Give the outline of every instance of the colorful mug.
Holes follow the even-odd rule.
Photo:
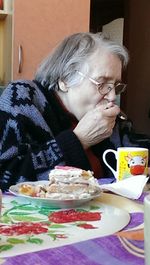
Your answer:
[[[111,149],[107,149],[103,154],[103,161],[112,172],[117,180],[121,180],[132,176],[141,175],[146,175],[147,177],[148,171],[148,149],[144,148],[134,147],[120,147],[116,150],[118,151]],[[107,154],[109,153],[113,153],[115,156],[117,164],[116,167],[116,171],[111,167],[107,161]]]

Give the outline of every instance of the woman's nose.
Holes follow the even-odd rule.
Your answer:
[[[108,100],[109,101],[115,101],[116,100],[116,96],[115,89],[114,87],[108,94],[106,94],[104,98]]]

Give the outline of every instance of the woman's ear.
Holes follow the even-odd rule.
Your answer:
[[[61,91],[65,93],[68,92],[68,89],[66,85],[63,81],[59,80],[58,82],[59,88]]]

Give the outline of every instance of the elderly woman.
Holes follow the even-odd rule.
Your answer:
[[[9,84],[4,91],[0,99],[0,140],[1,144],[0,155],[0,186],[3,190],[7,190],[10,185],[28,180],[33,181],[44,179],[48,179],[49,172],[57,165],[68,165],[78,167],[87,170],[93,170],[96,177],[108,176],[109,174],[103,164],[102,159],[102,154],[106,148],[115,148],[126,145],[129,146],[133,145],[127,136],[127,129],[123,121],[117,122],[120,109],[116,103],[116,96],[124,91],[126,85],[122,83],[121,78],[123,68],[125,68],[128,62],[128,54],[125,48],[106,38],[100,33],[95,34],[91,33],[78,33],[65,38],[47,58],[42,63],[37,70],[34,81],[22,80],[17,81]]]

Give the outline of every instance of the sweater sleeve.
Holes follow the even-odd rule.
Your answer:
[[[35,181],[40,173],[52,168],[63,161],[63,155],[56,141],[52,136],[51,130],[47,125],[43,117],[45,103],[47,102],[43,96],[30,81],[25,83],[22,81],[10,83],[4,91],[0,98],[0,174],[0,188],[3,190],[7,190],[9,186],[21,181]]]
[[[83,148],[80,142],[74,133],[70,130],[66,130],[60,134],[56,137],[56,140],[59,146],[62,151],[64,158],[64,159],[67,163],[67,165],[68,165],[85,169],[86,170],[92,169],[91,168],[91,167],[88,160]]]
[[[49,105],[45,97],[32,81],[23,81],[19,80],[19,81],[11,83],[8,86],[4,91],[0,98],[0,125],[1,123],[0,132],[0,188],[3,190],[7,190],[9,186],[18,183],[16,182],[35,181],[42,178],[39,177],[45,174],[45,180],[48,176],[48,170],[52,169],[59,164],[66,164],[89,169],[89,164],[79,141],[70,129],[60,133],[54,138],[51,129],[46,122],[44,118],[44,114],[45,110]]]

